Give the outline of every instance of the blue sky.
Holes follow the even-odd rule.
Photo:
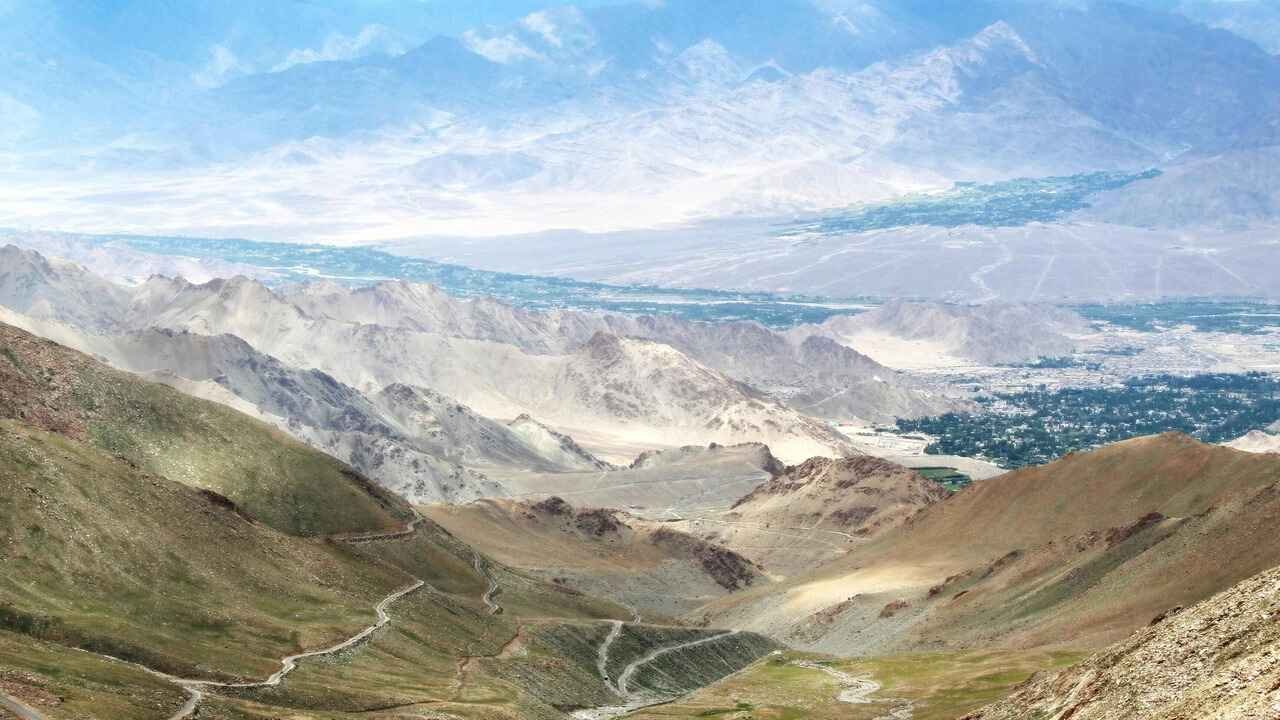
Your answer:
[[[400,6],[412,14],[422,13],[421,30],[442,34],[456,35],[469,28],[483,24],[504,24],[551,5],[572,4],[581,7],[589,7],[626,2],[628,0],[577,0],[571,3],[548,2],[544,0],[357,0],[348,3],[336,2],[332,4]]]
[[[0,61],[7,56],[56,62],[81,54],[115,66],[159,61],[203,69],[209,81],[317,59],[342,59],[373,52],[403,52],[440,34],[456,36],[475,26],[509,24],[534,11],[562,3],[537,0],[0,0]],[[623,0],[573,0],[582,8],[618,3]]]

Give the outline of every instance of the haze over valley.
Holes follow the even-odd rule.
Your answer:
[[[0,717],[23,720],[688,719],[996,720],[1006,718],[1280,720],[1280,542],[1280,9],[1266,0],[591,0],[559,5],[530,0],[307,0],[203,2],[0,0],[0,517]]]

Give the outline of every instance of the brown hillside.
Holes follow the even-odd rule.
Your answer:
[[[728,512],[692,515],[678,526],[713,541],[720,542],[761,564],[771,573],[792,577],[848,553],[853,547],[898,526],[921,509],[946,498],[950,492],[914,471],[874,457],[859,456],[839,459],[817,458],[786,468],[738,500]]]
[[[1022,720],[1026,718],[1070,718],[1074,720],[1173,720],[1177,718],[1214,718],[1218,720],[1274,720],[1280,717],[1280,568],[1249,579],[1194,607],[1170,614],[1116,645],[1060,673],[1034,678],[1010,697],[969,716],[964,720]]]
[[[915,471],[875,457],[862,456],[838,459],[813,458],[799,465],[786,468],[781,474],[759,486],[734,504],[732,515],[743,519],[839,530],[859,537],[870,537],[898,525],[919,510],[946,498],[951,493],[938,484],[924,478]]]
[[[1255,455],[1203,444],[1183,435],[1168,434],[1130,441],[983,481],[925,510],[906,523],[769,598],[755,592],[717,610],[735,618],[758,612],[758,626],[825,649],[917,649],[976,646],[987,643],[1010,646],[1069,645],[1094,648],[1118,639],[1173,605],[1189,605],[1280,562],[1280,543],[1275,542],[1274,518],[1280,516],[1280,458]],[[896,611],[883,618],[881,613],[892,604]]]
[[[757,565],[731,550],[660,523],[639,519],[617,510],[596,508],[575,508],[557,496],[540,501],[481,500],[463,506],[435,505],[424,509],[425,514],[462,540],[499,561],[576,590],[622,601],[648,617],[680,615],[712,599],[766,581]]]

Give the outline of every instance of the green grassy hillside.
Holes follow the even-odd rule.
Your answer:
[[[411,515],[406,505],[334,459],[236,411],[106,367],[84,355],[0,323],[0,418],[16,419],[127,459],[143,470],[190,486],[208,489],[230,498],[246,513],[268,525],[295,535],[313,535],[395,528]]]
[[[0,551],[5,572],[0,573],[0,624],[10,630],[143,662],[158,669],[193,676],[257,677],[275,671],[277,657],[342,637],[349,628],[370,622],[377,599],[406,582],[404,573],[360,560],[345,546],[293,538],[246,519],[224,499],[145,472],[92,447],[12,421],[0,421]]]

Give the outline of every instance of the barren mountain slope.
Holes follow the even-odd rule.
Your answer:
[[[696,516],[680,525],[748,556],[771,572],[792,576],[845,554],[855,546],[901,524],[918,511],[948,497],[951,493],[936,483],[924,478],[914,471],[877,458],[857,457],[841,459],[813,458],[797,466],[788,467],[735,502],[729,511]]]
[[[672,345],[694,359],[735,379],[767,391],[805,413],[832,419],[860,418],[878,423],[896,418],[940,414],[961,406],[956,400],[932,394],[918,386],[910,377],[882,365],[854,349],[815,333],[774,331],[754,322],[709,323],[683,320],[668,316],[605,316],[612,332],[621,335],[646,338]]]
[[[0,246],[0,305],[40,320],[56,320],[95,331],[119,329],[131,296],[128,290],[95,275],[75,263],[48,259],[36,252],[11,245]]]
[[[788,523],[841,530],[860,537],[874,537],[899,524],[919,510],[947,498],[950,492],[914,471],[878,458],[858,457],[842,459],[814,458],[799,465],[786,468],[782,473],[739,500],[733,505],[733,515],[746,520],[768,523]]]
[[[311,316],[361,324],[370,324],[403,328],[453,337],[499,342],[515,345],[525,351],[542,354],[560,354],[605,326],[597,317],[578,313],[535,313],[519,309],[491,298],[456,298],[432,285],[395,281],[384,281],[368,287],[352,288],[329,282],[320,282],[283,288],[280,295]],[[589,329],[575,329],[581,323],[589,324]]]
[[[646,617],[677,617],[712,599],[767,580],[759,567],[731,550],[657,523],[636,518],[618,510],[574,506],[555,496],[539,501],[484,500],[464,505],[432,505],[424,513],[456,536],[504,564],[531,572],[549,581],[628,605]]]
[[[257,281],[242,276],[215,279],[202,284],[193,284],[183,279],[154,276],[132,290],[127,320],[130,327],[137,329],[156,327],[190,331],[205,335],[231,334],[243,339],[262,352],[281,357],[269,347],[260,341],[281,333],[288,333],[310,324],[311,318],[297,307],[285,301],[277,294]],[[277,339],[284,342],[286,335]]]
[[[1280,561],[1280,549],[1270,538],[1271,517],[1280,509],[1280,459],[1199,443],[1185,436],[1169,434],[1129,441],[977,483],[807,577],[780,589],[728,599],[712,615],[725,622],[740,621],[814,647],[841,651],[1061,644],[1096,647],[1121,637],[1171,604],[1190,604]]]
[[[1273,720],[1280,717],[1280,589],[1280,569],[1264,572],[1185,610],[1175,606],[1130,637],[1060,673],[1035,677],[1008,698],[967,716],[964,720],[1022,720],[1029,718],[1088,720],[1174,720],[1178,718],[1213,718],[1217,720]]]
[[[526,414],[522,414],[506,425],[517,436],[544,457],[568,471],[601,471],[617,469],[613,465],[598,458],[583,448],[572,438],[549,427]]]
[[[415,440],[417,447],[436,456],[462,466],[481,469],[499,468],[541,472],[560,472],[578,470],[585,464],[590,465],[589,457],[569,458],[553,449],[547,454],[507,426],[479,415],[458,401],[429,389],[394,382],[371,396],[374,404],[399,431]],[[564,442],[572,444],[572,439],[565,437]]]
[[[827,418],[859,417],[877,422],[899,416],[935,415],[955,407],[956,402],[924,392],[908,378],[851,349],[808,334],[779,333],[754,322],[707,323],[666,316],[632,316],[565,311],[528,312],[489,298],[459,299],[431,286],[401,282],[385,282],[355,290],[328,283],[316,283],[289,289],[281,295],[311,315],[359,323],[386,325],[455,337],[508,343],[535,354],[563,354],[577,349],[599,332],[651,340],[671,345],[693,359],[736,380],[764,389],[793,405]]]
[[[1071,311],[1044,305],[995,303],[975,306],[895,301],[856,316],[836,316],[819,325],[795,329],[792,333],[814,333],[856,348],[862,348],[890,366],[904,366],[892,357],[895,346],[884,338],[898,341],[898,351],[913,349],[984,364],[1014,363],[1069,354],[1075,349],[1070,334],[1088,329],[1085,320]]]
[[[270,356],[259,352],[243,340],[233,335],[204,335],[189,331],[152,328],[115,336],[85,336],[82,341],[96,354],[104,356],[116,367],[135,372],[169,372],[194,381],[214,381],[263,412],[302,425],[325,429],[386,434],[392,431],[370,401],[357,391],[316,370],[300,370],[287,366]]]
[[[559,496],[580,507],[617,507],[649,519],[667,520],[688,515],[727,510],[732,502],[782,470],[783,466],[762,443],[747,443],[733,446],[691,446],[661,451],[646,451],[628,467],[610,471],[549,474],[522,473],[497,476],[515,497],[538,499]]]
[[[540,413],[566,426],[577,415],[611,418],[624,428],[623,432],[664,444],[674,439],[726,443],[748,439],[766,443],[779,457],[855,454],[850,443],[833,428],[793,411],[747,385],[736,382],[692,360],[668,345],[598,333],[562,366],[552,384],[556,399]],[[568,400],[567,406],[555,407]]]

